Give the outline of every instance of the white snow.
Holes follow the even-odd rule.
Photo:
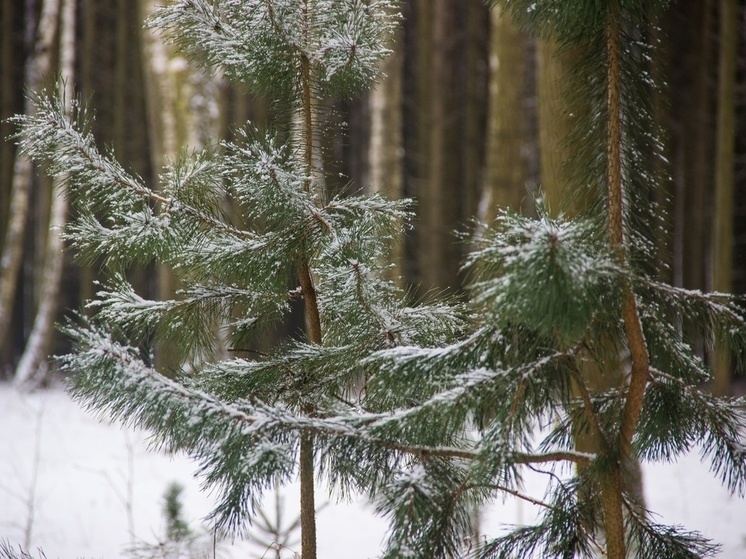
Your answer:
[[[0,537],[14,546],[27,545],[32,552],[41,547],[50,559],[100,558],[113,559],[125,556],[125,549],[133,543],[156,542],[164,533],[161,511],[162,495],[172,481],[182,483],[185,517],[195,529],[211,509],[211,497],[199,490],[199,482],[191,476],[196,466],[183,456],[169,457],[147,451],[146,435],[103,422],[83,411],[60,388],[23,396],[6,384],[0,383]],[[746,501],[729,495],[694,454],[673,465],[645,466],[645,489],[649,507],[658,513],[660,522],[681,524],[723,544],[722,559],[735,559],[746,556]],[[364,559],[377,557],[385,535],[385,522],[372,514],[372,507],[361,504],[340,504],[333,502],[319,513],[319,556],[328,559]],[[482,532],[496,534],[503,525],[533,522],[537,507],[510,497],[482,514]],[[221,556],[261,557],[264,550],[241,543],[218,549]],[[543,500],[542,475],[532,473],[525,478],[525,493]],[[294,521],[298,487],[289,487],[283,498],[287,509],[286,523]],[[273,499],[269,494],[265,500],[271,512]],[[317,491],[319,501],[326,499],[323,489]],[[299,544],[290,549],[299,552]]]

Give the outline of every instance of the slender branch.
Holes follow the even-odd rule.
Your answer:
[[[576,368],[572,368],[572,375],[575,380],[582,402],[583,400],[584,413],[592,430],[593,433],[599,441],[604,441],[605,437],[603,432],[600,427],[596,413],[594,411],[590,394],[582,376]]]
[[[486,488],[507,493],[519,499],[529,503],[549,510],[558,511],[557,507],[538,499],[525,494],[513,489],[498,484],[482,486]],[[589,540],[604,557],[605,553],[604,547],[593,537],[593,535],[583,530],[584,533]]]
[[[703,292],[699,290],[687,289],[670,285],[647,277],[637,278],[641,285],[649,288],[674,298],[688,298],[709,306],[712,312],[716,312],[723,315],[742,326],[746,327],[746,320],[731,307],[727,303],[731,301],[736,305],[736,298],[731,294],[716,292]],[[725,299],[727,302],[722,302],[717,299]]]
[[[500,485],[487,485],[486,488],[507,493],[517,498],[538,506],[551,510],[556,511],[557,508],[545,502],[522,493],[516,490]]]
[[[425,458],[457,458],[469,460],[480,458],[480,453],[468,450],[449,447],[430,447],[414,445],[402,445],[388,440],[364,437],[366,441],[388,449]],[[512,454],[512,461],[517,464],[528,464],[567,461],[575,463],[588,464],[594,459],[596,455],[572,451],[560,451],[538,454],[516,453]]]

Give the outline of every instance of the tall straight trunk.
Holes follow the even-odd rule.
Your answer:
[[[381,63],[381,70],[384,77],[369,94],[370,125],[369,158],[369,183],[371,191],[380,193],[391,199],[400,199],[404,197],[403,156],[404,151],[403,142],[403,57],[401,51],[401,31],[398,31],[388,47],[392,50],[392,54]],[[402,262],[404,255],[404,239],[400,238],[393,241],[392,256],[395,264],[390,273],[395,279],[403,276]]]
[[[7,223],[0,261],[0,340],[5,340],[9,332],[20,267],[23,257],[23,247],[28,211],[33,169],[32,161],[17,152],[15,158]],[[27,63],[24,80],[29,92],[39,93],[46,77],[51,73],[53,44],[59,16],[60,0],[43,0],[41,15],[35,39],[34,51]],[[32,116],[35,110],[31,102],[27,99],[24,109],[25,114]]]
[[[720,46],[718,79],[716,145],[715,166],[715,193],[713,243],[713,290],[723,292],[731,292],[732,286],[733,256],[733,228],[735,141],[735,112],[736,100],[735,95],[737,60],[738,28],[738,0],[720,0]],[[729,349],[721,342],[717,344],[714,359],[713,382],[712,391],[719,396],[727,395],[730,391],[731,371],[731,361]]]
[[[64,245],[60,235],[66,224],[68,207],[65,177],[60,177],[53,182],[52,201],[41,282],[39,304],[31,332],[14,378],[15,385],[30,387],[43,381],[47,366],[47,357],[54,332],[54,324],[58,306],[64,259]],[[75,41],[75,24],[76,0],[63,0],[60,22],[59,44],[60,62],[59,68],[61,76],[58,91],[64,102],[66,114],[71,115],[74,93]]]
[[[0,73],[4,78],[0,84],[0,138],[7,138],[12,132],[12,126],[4,120],[17,112],[17,102],[18,91],[17,69],[20,56],[16,49],[17,25],[17,15],[20,11],[21,5],[17,2],[5,2],[0,4]],[[10,185],[12,181],[12,170],[14,158],[14,146],[12,142],[1,141],[0,146],[0,188],[0,223],[7,223],[8,212],[9,192],[5,185]],[[0,247],[6,234],[4,228],[0,228]]]
[[[163,43],[162,38],[156,30],[146,29],[141,34],[145,90],[150,152],[150,165],[155,176],[169,163],[174,161],[184,149],[202,149],[210,138],[218,137],[220,125],[220,112],[217,86],[211,77],[190,66],[185,58]],[[174,274],[166,266],[158,266],[156,270],[157,281],[156,296],[162,300],[172,297],[179,287]],[[178,356],[170,352],[167,344],[159,344],[156,348],[156,361],[159,368],[169,369],[179,365]],[[154,0],[141,0],[141,22],[162,3]],[[127,4],[129,0],[120,0]]]
[[[78,56],[79,60],[80,74],[78,84],[81,94],[85,98],[91,97],[96,90],[97,62],[96,64],[97,54],[100,48],[98,44],[97,6],[98,2],[94,0],[80,0],[80,10],[82,15],[81,28],[82,41],[81,51]],[[79,291],[78,304],[83,309],[85,302],[93,298],[95,291],[95,283],[96,273],[93,266],[81,263],[78,268],[79,276]],[[98,131],[94,131],[94,135],[99,138]]]
[[[487,158],[485,183],[479,213],[480,220],[488,223],[495,218],[499,209],[504,208],[521,211],[527,198],[526,184],[527,178],[524,151],[526,131],[526,118],[524,112],[524,79],[526,68],[525,36],[509,18],[502,14],[500,4],[491,10],[490,50],[489,59],[489,95],[488,130],[486,146]]]
[[[23,69],[23,60],[18,23],[23,12],[23,5],[18,2],[1,2],[0,7],[0,75],[4,76],[0,87],[1,91],[0,110],[0,138],[6,138],[12,134],[14,128],[5,119],[21,111],[18,101],[18,83],[22,81]],[[15,155],[15,145],[8,141],[0,141],[0,224],[8,224],[9,218],[10,186],[13,180],[13,170]],[[12,362],[13,345],[10,335],[0,339],[0,370],[4,369],[6,364]],[[5,227],[0,227],[0,247],[3,246],[6,232]]]
[[[463,150],[461,157],[461,197],[463,198],[458,219],[461,223],[477,215],[481,200],[486,159],[485,147],[487,135],[487,121],[489,113],[489,76],[490,12],[482,0],[468,0],[464,5],[464,32],[463,61],[457,64],[460,69],[459,79],[462,83],[463,96],[456,106],[461,108],[458,120],[463,121],[461,146]],[[525,80],[522,75],[518,82],[523,86]]]
[[[444,230],[447,226],[447,222],[444,218],[444,204],[451,202],[446,200],[447,177],[446,168],[453,154],[446,154],[448,107],[447,103],[449,72],[447,56],[447,47],[452,23],[448,17],[448,0],[432,0],[432,54],[428,86],[430,99],[429,112],[430,118],[426,182],[420,196],[421,201],[423,234],[421,238],[425,261],[423,265],[425,283],[430,287],[447,287],[447,283],[443,281],[446,262],[443,256],[443,245],[447,241]]]
[[[463,111],[459,104],[464,100],[456,97],[460,88],[456,85],[459,75],[461,47],[463,43],[463,15],[466,8],[462,2],[456,3],[451,0],[431,0],[423,10],[428,12],[429,25],[422,31],[428,33],[424,63],[428,67],[422,77],[419,101],[427,123],[419,132],[422,150],[418,155],[423,163],[418,199],[420,224],[418,228],[418,243],[422,286],[427,289],[458,289],[458,264],[460,257],[452,231],[460,225],[467,188],[461,166],[465,148],[462,127]]]
[[[566,81],[572,62],[570,53],[560,53],[555,40],[545,39],[537,43],[537,74],[540,168],[541,184],[545,203],[552,216],[557,217],[562,209],[563,191],[567,185],[566,166],[570,155],[568,150],[567,141],[572,125],[572,120],[563,101],[562,87]],[[583,207],[574,207],[572,213],[582,211]]]
[[[675,127],[672,134],[678,155],[674,162],[675,195],[674,208],[674,248],[673,273],[675,285],[696,289],[708,289],[707,266],[702,264],[708,261],[707,248],[711,234],[712,148],[714,142],[711,119],[713,98],[711,88],[713,78],[712,71],[713,1],[709,0],[694,2],[680,0],[670,10],[672,45],[675,54],[670,71],[671,91],[677,91],[671,98]]]
[[[312,184],[312,178],[320,179],[322,170],[315,165],[320,158],[315,143],[317,137],[315,128],[318,123],[318,116],[313,110],[319,108],[313,94],[311,71],[311,62],[306,53],[310,51],[308,37],[304,37],[300,59],[301,64],[300,81],[299,140],[307,179],[304,184],[306,191],[321,184]],[[317,559],[317,539],[315,495],[314,439],[312,433],[301,434],[299,458],[301,547],[301,559]],[[304,305],[307,337],[310,344],[322,344],[322,333],[317,294],[309,264],[308,254],[302,254],[299,259],[297,271]],[[311,29],[313,15],[308,0],[303,0],[304,29]],[[312,416],[316,411],[310,404],[302,412]]]

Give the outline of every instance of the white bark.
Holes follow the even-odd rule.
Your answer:
[[[68,208],[65,177],[58,177],[53,184],[53,192],[49,223],[50,227],[47,239],[39,307],[34,322],[33,327],[15,374],[14,383],[28,388],[39,383],[47,369],[47,355],[50,348],[54,330],[54,323],[57,312],[64,260],[64,247],[61,235],[66,223]],[[60,81],[58,85],[59,94],[63,98],[66,114],[71,115],[74,92],[73,82],[75,59],[75,22],[76,0],[63,0],[60,24]]]
[[[15,159],[7,226],[0,262],[0,341],[4,341],[8,333],[12,316],[18,276],[23,257],[23,242],[27,218],[33,168],[32,161],[18,152]],[[26,65],[25,80],[28,90],[34,93],[39,93],[45,78],[51,71],[52,46],[57,26],[60,4],[60,0],[43,0],[34,51]],[[33,116],[34,106],[27,98],[24,110],[27,115]]]

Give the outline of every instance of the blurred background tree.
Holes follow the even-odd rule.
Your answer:
[[[326,118],[346,123],[345,132],[323,139],[328,161],[342,161],[325,167],[327,186],[343,191],[348,183],[368,185],[371,190],[417,198],[417,221],[398,247],[402,280],[423,295],[432,290],[460,293],[458,266],[467,248],[451,234],[475,214],[489,221],[500,204],[531,213],[535,189],[543,183],[550,206],[564,154],[556,142],[566,124],[551,100],[571,53],[555,54],[553,45],[524,35],[496,11],[490,13],[481,0],[406,0],[402,2],[403,24],[384,69],[388,78],[366,97],[332,104]],[[74,43],[62,43],[62,3],[55,0],[0,2],[0,118],[25,111],[24,90],[36,90],[61,71],[66,49],[75,48],[72,82],[77,95],[90,99],[97,116],[93,131],[102,148],[113,147],[124,166],[137,172],[148,184],[156,184],[159,161],[186,143],[198,147],[205,136],[232,137],[232,125],[250,118],[257,124],[270,118],[268,100],[249,96],[245,92],[187,65],[141,27],[153,0],[77,1]],[[670,139],[666,164],[673,179],[657,196],[668,211],[668,226],[660,230],[659,245],[668,249],[659,273],[680,287],[746,292],[746,0],[671,1],[663,28],[648,30],[662,41],[650,68],[669,85],[657,103],[657,119]],[[0,354],[0,375],[11,380],[24,353],[41,301],[52,204],[52,184],[38,173],[30,173],[27,212],[10,204],[17,183],[27,176],[11,141],[0,142]],[[77,309],[92,293],[98,267],[80,268],[66,253],[58,301],[58,318],[69,309]],[[130,271],[130,279],[146,297],[168,288],[171,277],[156,269]],[[737,389],[725,356],[714,390],[721,394]],[[47,351],[65,351],[65,338],[51,330]],[[297,319],[277,335],[296,332],[302,326]],[[3,119],[0,134],[5,140],[14,130]]]

